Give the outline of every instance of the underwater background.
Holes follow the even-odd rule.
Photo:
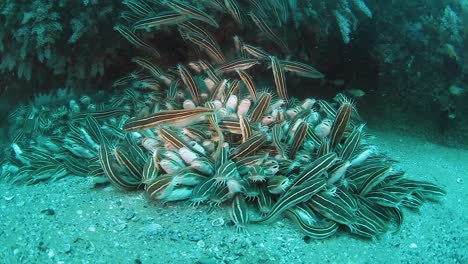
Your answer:
[[[467,191],[465,182],[468,169],[468,45],[468,0],[427,1],[307,0],[150,0],[98,1],[37,0],[25,1],[3,0],[0,4],[0,142],[2,146],[0,180],[0,262],[6,263],[318,263],[468,263]]]

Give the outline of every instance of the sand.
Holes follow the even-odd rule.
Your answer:
[[[417,212],[405,210],[404,224],[398,233],[386,235],[375,240],[364,240],[342,232],[326,240],[304,240],[304,236],[286,219],[267,225],[249,225],[247,233],[239,233],[229,223],[228,211],[224,208],[190,207],[184,203],[169,204],[163,205],[148,201],[142,193],[125,193],[111,187],[100,189],[90,189],[88,179],[81,177],[67,177],[56,182],[42,183],[32,186],[22,186],[0,183],[0,263],[264,263],[468,263],[468,151],[439,146],[413,137],[408,137],[386,131],[371,131],[377,137],[372,141],[391,157],[400,161],[399,165],[413,178],[431,181],[445,187],[448,193],[439,203],[427,203]]]

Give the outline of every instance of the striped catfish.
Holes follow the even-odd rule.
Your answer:
[[[218,44],[214,42],[213,43],[211,39],[205,37],[198,34],[189,33],[184,35],[183,36],[183,37],[196,45],[206,52],[207,55],[217,63],[221,64],[226,62],[226,59],[220,48]]]
[[[257,59],[237,59],[224,64],[220,66],[215,70],[220,73],[227,73],[240,70],[241,71],[247,70],[256,65],[260,63]]]
[[[141,182],[142,181],[145,185],[146,184],[154,180],[159,174],[159,168],[154,158],[153,157],[149,157],[146,161],[146,162],[143,169]]]
[[[263,48],[252,46],[247,44],[243,44],[241,48],[244,51],[250,55],[258,59],[264,60],[268,60],[271,55],[262,49]]]
[[[195,153],[200,156],[202,156],[206,158],[209,158],[206,154],[201,152],[196,149],[188,142],[183,138],[177,134],[177,133],[170,129],[165,127],[161,127],[159,130],[159,135],[163,140],[163,141],[168,143],[178,149],[183,148],[183,147]]]
[[[299,124],[297,127],[293,137],[292,145],[289,151],[288,155],[290,159],[294,159],[295,156],[297,152],[302,146],[303,142],[306,137],[308,129],[309,128],[307,123],[301,120],[299,120]]]
[[[339,225],[335,222],[331,221],[319,221],[308,206],[301,204],[299,204],[294,207],[286,210],[287,216],[294,221],[302,232],[307,235],[314,239],[324,239],[329,237],[335,234],[338,230]]]
[[[351,103],[343,103],[338,110],[335,119],[331,128],[331,131],[329,136],[330,140],[330,147],[333,149],[340,143],[343,137],[345,131],[349,123],[353,106],[352,105]]]
[[[357,127],[355,127],[351,133],[346,139],[340,152],[340,157],[344,160],[348,160],[356,154],[356,151],[358,147],[361,142],[361,139],[363,135],[362,129],[363,131],[364,124],[362,124]]]
[[[229,157],[230,159],[234,159],[251,155],[261,148],[267,141],[267,137],[265,134],[261,133],[257,133],[249,138],[243,143],[236,148],[231,152]]]
[[[301,185],[307,182],[316,178],[326,171],[326,170],[336,162],[337,156],[334,152],[331,152],[317,159],[311,164],[302,170],[302,172],[292,181],[291,188],[292,189],[293,187]]]
[[[142,40],[131,30],[127,27],[123,25],[116,25],[113,29],[117,31],[131,43],[136,46],[149,51],[153,54],[153,56],[158,58],[160,57],[160,53],[153,47]],[[118,84],[119,83],[114,83],[113,86]]]
[[[121,174],[119,170],[115,168],[114,164],[115,164],[111,157],[110,150],[107,144],[101,144],[99,151],[99,159],[103,170],[105,174],[113,184],[122,189],[127,190],[136,190],[140,186],[141,182],[135,179]]]
[[[176,0],[172,0],[167,2],[167,5],[175,11],[188,16],[188,17],[201,21],[210,25],[216,28],[220,27],[219,26],[215,19],[204,12],[180,1]]]
[[[277,91],[278,94],[281,99],[283,99],[287,106],[291,105],[290,104],[289,98],[288,96],[286,84],[286,80],[283,67],[281,63],[278,58],[274,56],[269,56],[272,68],[273,74],[274,79]]]
[[[177,13],[173,12],[175,13],[171,13],[157,14],[150,17],[144,18],[137,21],[132,25],[132,31],[139,30],[141,29],[146,30],[152,28],[159,28],[164,26],[175,25],[182,23],[188,20],[189,20],[190,17],[184,14]]]
[[[237,0],[224,0],[224,5],[227,11],[240,27],[244,26],[243,25],[243,21],[241,12],[238,2],[237,4]]]
[[[186,21],[186,22],[179,24],[179,29],[186,33],[182,33],[184,34],[197,34],[204,37],[208,41],[212,43],[217,43],[216,40],[212,34],[201,27],[189,21]],[[205,66],[208,66],[206,62],[200,61],[196,63],[200,66],[202,70],[206,71],[209,68]],[[209,74],[207,75],[211,78],[214,77]]]
[[[339,196],[335,196],[331,194],[326,191],[322,191],[317,193],[313,196],[307,202],[313,209],[325,217],[336,222],[347,225],[350,225],[356,222],[357,216],[356,218],[355,210],[342,201],[342,200]]]
[[[259,98],[255,105],[251,111],[250,116],[250,122],[253,123],[259,122],[261,119],[266,113],[270,105],[272,99],[272,95],[269,93],[265,92],[260,94]]]
[[[286,157],[286,147],[284,143],[282,142],[284,131],[283,133],[282,126],[279,124],[275,124],[272,129],[272,142],[276,149],[281,159],[287,158]]]
[[[285,42],[274,33],[274,32],[262,18],[257,16],[253,12],[249,12],[248,14],[251,18],[254,23],[260,30],[262,32],[276,44],[280,46],[282,48],[288,53],[289,53],[289,49]]]
[[[117,146],[114,150],[114,156],[115,156],[118,163],[122,166],[126,168],[129,173],[131,177],[135,178],[135,180],[140,181],[141,181],[142,177],[143,167],[137,162],[130,157],[130,154],[121,148]]]
[[[293,188],[290,188],[287,193],[280,197],[280,198],[274,205],[270,212],[264,217],[258,220],[252,222],[271,222],[288,209],[300,203],[307,201],[316,194],[322,190],[326,187],[326,182],[323,177],[319,177],[311,180],[306,183],[302,185],[298,185]]]
[[[313,67],[303,63],[294,61],[290,61],[284,60],[285,61],[280,61],[283,66],[285,71],[288,72],[292,72],[301,77],[310,78],[321,78],[326,77],[321,73]]]
[[[154,64],[150,61],[144,58],[138,57],[134,57],[133,59],[132,57],[132,62],[134,62],[141,66],[143,68],[147,70],[151,73],[153,77],[158,78],[162,75],[163,72],[161,68]]]
[[[246,117],[244,116],[239,116],[239,122],[242,135],[242,141],[243,143],[247,141],[251,136],[252,134],[252,130],[248,121]]]
[[[196,105],[200,105],[200,99],[199,90],[193,77],[186,67],[181,64],[177,64],[178,71],[182,81],[188,89],[195,104]]]
[[[253,81],[253,79],[249,74],[242,70],[236,70],[236,71],[243,82],[249,93],[249,94],[254,102],[257,101],[257,96],[255,84]]]
[[[193,109],[169,110],[164,110],[153,114],[147,117],[130,120],[124,125],[124,132],[131,132],[155,127],[163,125],[170,125],[176,127],[184,127],[196,123],[210,115],[214,114],[214,109],[198,107]]]
[[[248,221],[249,221],[247,204],[242,194],[237,194],[233,200],[231,207],[230,216],[236,227],[238,231],[245,231],[246,226],[245,226]]]

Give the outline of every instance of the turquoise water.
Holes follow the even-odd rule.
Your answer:
[[[152,263],[259,263],[312,262],[319,258],[331,263],[466,263],[466,217],[464,213],[467,133],[466,109],[466,21],[468,4],[463,1],[425,3],[398,1],[382,4],[359,0],[321,1],[272,0],[268,1],[150,1],[142,0],[106,2],[36,1],[26,4],[6,0],[1,5],[0,41],[2,80],[2,167],[1,174],[3,230],[1,256],[5,263],[83,262]]]

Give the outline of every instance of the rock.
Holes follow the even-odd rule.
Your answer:
[[[43,210],[40,212],[46,215],[55,215],[55,211],[53,209],[49,208]]]
[[[152,223],[142,228],[142,230],[145,234],[147,236],[155,236],[161,233],[163,229],[163,228],[160,224],[154,223]]]

